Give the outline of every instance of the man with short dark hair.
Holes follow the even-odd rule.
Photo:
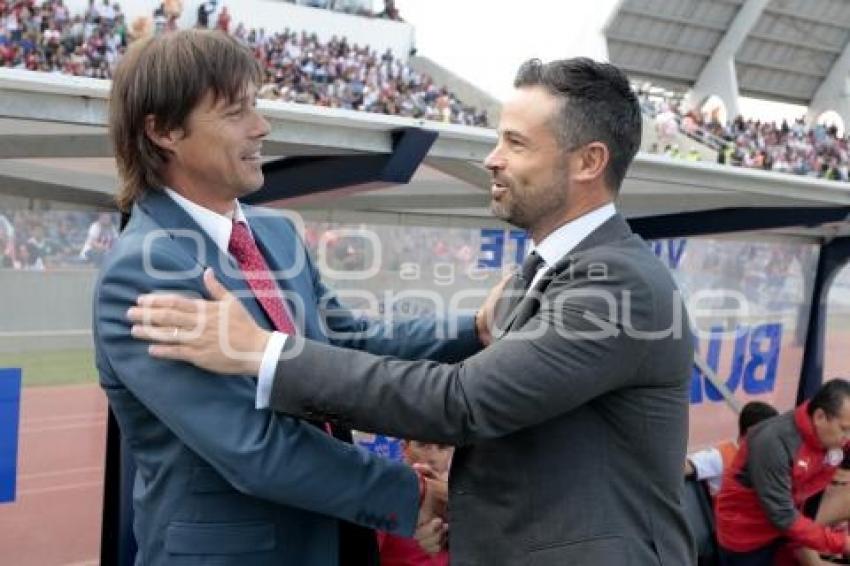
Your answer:
[[[132,314],[135,336],[160,342],[151,348],[154,356],[186,360],[217,372],[257,372],[260,368],[228,355],[226,349],[256,353],[277,347],[280,354],[269,396],[263,394],[265,381],[261,377],[257,400],[285,413],[340,419],[359,429],[458,446],[451,467],[450,562],[457,565],[686,565],[695,562],[695,552],[681,506],[693,341],[683,303],[669,272],[617,212],[614,201],[641,139],[641,111],[625,75],[613,66],[580,58],[550,62],[530,61],[519,70],[513,95],[502,107],[497,144],[484,163],[492,173],[491,208],[496,216],[530,232],[535,248],[506,289],[496,313],[495,341],[481,352],[459,363],[411,362],[334,348],[295,336],[286,336],[282,350],[234,305],[232,297],[213,280],[207,282],[215,301],[188,301],[175,297],[141,297],[142,308]],[[226,325],[230,342],[218,333]]]
[[[99,267],[106,253],[111,249],[118,237],[118,233],[112,221],[112,214],[107,212],[101,212],[96,220],[92,222],[88,229],[87,236],[79,255],[80,259],[93,263]]]
[[[738,418],[738,434],[737,439],[724,441],[712,447],[689,454],[685,463],[685,475],[700,481],[706,481],[711,495],[714,496],[719,492],[724,472],[730,467],[741,443],[750,428],[754,425],[779,413],[771,404],[759,401],[750,401],[742,408]]]
[[[801,512],[804,502],[827,487],[843,458],[843,449],[850,438],[850,381],[835,379],[822,386],[810,400],[795,409],[755,427],[743,442],[733,464],[724,476],[716,507],[718,539],[724,564],[728,566],[771,566],[779,551],[787,542],[828,554],[850,554],[850,540],[845,532],[836,531],[816,523]]]
[[[209,29],[209,17],[215,10],[215,2],[207,1],[203,1],[199,3],[197,11],[197,19],[196,26],[200,29]]]

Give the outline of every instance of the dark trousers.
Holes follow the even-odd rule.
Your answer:
[[[766,546],[747,552],[734,552],[720,547],[720,566],[773,566],[775,555],[784,543],[784,541],[780,539]]]

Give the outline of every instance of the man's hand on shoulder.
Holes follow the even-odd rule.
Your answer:
[[[507,283],[514,275],[510,273],[501,279],[490,291],[475,316],[476,333],[481,343],[486,347],[492,343],[492,331],[495,307],[498,300],[502,295],[504,288]]]
[[[216,279],[211,269],[207,269],[204,274],[204,282],[212,300],[194,299],[175,294],[155,293],[140,296],[135,307],[129,309],[127,315],[133,325],[131,331],[132,337],[152,342],[149,351],[153,357],[185,361],[207,370],[223,374],[238,374],[257,375],[265,348],[271,333],[259,327],[238,299],[224,288]]]

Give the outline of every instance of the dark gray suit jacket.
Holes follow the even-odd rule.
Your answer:
[[[458,445],[450,474],[450,549],[452,566],[531,565],[686,565],[695,562],[694,549],[682,510],[683,474],[688,426],[688,386],[694,343],[682,302],[669,272],[618,214],[598,228],[561,261],[523,299],[503,301],[497,320],[506,332],[488,348],[460,363],[411,362],[344,350],[298,338],[288,340],[277,371],[271,405],[282,412],[316,418],[330,418],[358,429]]]

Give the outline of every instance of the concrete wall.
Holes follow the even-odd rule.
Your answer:
[[[0,270],[0,353],[85,348],[92,346],[91,328],[92,294],[97,274],[93,268],[80,270],[34,271]],[[412,278],[395,271],[382,271],[366,280],[354,281],[326,279],[328,284],[339,290],[345,303],[364,309],[369,303],[361,299],[365,291],[373,298],[372,303],[391,308],[401,316],[431,315],[436,311],[444,311],[453,305],[452,301],[477,288],[482,292],[453,304],[460,308],[476,309],[483,299],[484,292],[498,281],[501,272],[489,271],[482,277],[471,278],[459,267],[450,274],[450,265],[446,264],[434,270],[424,268],[420,277]]]
[[[0,270],[0,352],[31,351],[70,348],[83,348],[91,345],[90,328],[92,295],[96,274],[94,269],[82,270],[32,271]]]

